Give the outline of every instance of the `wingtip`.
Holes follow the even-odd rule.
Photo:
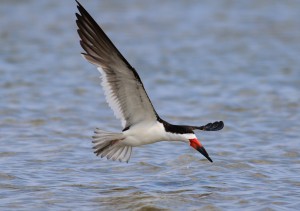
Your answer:
[[[224,122],[222,121],[216,121],[213,123],[209,123],[203,126],[198,127],[194,127],[194,129],[196,129],[204,131],[216,131],[220,130],[224,128]]]
[[[220,130],[224,128],[225,125],[223,121],[220,121],[221,126],[219,127],[221,127]]]
[[[82,9],[82,5],[76,0],[75,0],[77,4],[77,8],[79,11],[81,7]]]
[[[77,19],[76,23],[82,16],[80,15],[82,14],[80,14],[76,12],[75,14]]]

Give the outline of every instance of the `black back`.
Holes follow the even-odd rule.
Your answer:
[[[158,121],[164,125],[166,132],[181,134],[188,134],[186,133],[194,134],[193,130],[194,128],[195,127],[183,125],[174,125],[169,123],[164,120],[163,120],[160,118],[158,118]]]

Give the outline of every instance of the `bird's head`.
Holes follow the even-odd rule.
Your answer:
[[[194,130],[210,131],[216,131],[220,130],[224,127],[224,123],[221,121],[217,121],[213,123],[209,123],[203,126],[197,126],[177,125],[172,125],[162,120],[159,120],[163,122],[166,131],[171,133],[168,134],[173,134],[168,138],[170,138],[177,141],[182,141],[190,144],[191,148],[192,147],[199,152],[211,162],[213,162],[212,160],[203,146],[196,136],[194,132]]]
[[[192,126],[191,129],[194,130],[211,131],[217,131],[223,129],[224,125],[223,121],[217,121],[213,123],[209,123],[203,126],[198,127],[196,126]],[[190,146],[191,146],[199,152],[204,156],[211,162],[213,162],[211,158],[209,156],[205,149],[201,143],[197,138],[196,135],[195,137],[191,137],[189,138]]]

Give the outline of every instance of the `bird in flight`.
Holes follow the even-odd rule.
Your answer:
[[[223,121],[218,121],[201,126],[174,125],[162,119],[155,110],[147,94],[140,77],[135,69],[131,66],[96,22],[80,3],[76,0],[79,13],[76,13],[78,30],[77,29],[80,39],[80,43],[85,52],[81,54],[87,61],[95,65],[101,74],[102,80],[101,84],[104,90],[106,100],[117,118],[121,120],[123,128],[122,132],[112,132],[96,128],[93,138],[94,152],[97,156],[105,157],[108,159],[128,162],[132,152],[132,148],[161,141],[181,141],[187,143],[210,161],[213,162],[203,146],[196,136],[193,130],[212,131],[221,130],[224,126]]]

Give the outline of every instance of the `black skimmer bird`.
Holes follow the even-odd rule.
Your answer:
[[[188,143],[210,161],[212,161],[205,149],[195,135],[194,130],[213,131],[221,130],[224,126],[223,121],[218,121],[201,126],[173,125],[162,119],[155,110],[144,88],[142,81],[137,72],[122,55],[101,28],[78,1],[76,1],[78,10],[80,14],[76,13],[78,30],[78,33],[81,39],[80,43],[85,52],[81,54],[86,60],[95,65],[100,72],[102,77],[102,84],[106,97],[107,102],[114,112],[115,116],[120,119],[123,127],[122,132],[111,132],[100,129],[96,129],[93,138],[94,148],[94,153],[98,156],[105,157],[112,160],[129,161],[133,147],[154,143],[160,141],[180,141]]]

